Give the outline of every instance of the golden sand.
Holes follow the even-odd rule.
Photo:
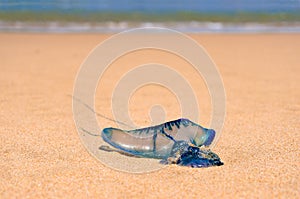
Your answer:
[[[89,154],[80,141],[73,119],[72,110],[72,99],[68,95],[72,94],[74,81],[80,65],[92,49],[110,35],[88,34],[2,34],[0,36],[0,103],[0,180],[0,198],[48,197],[71,198],[101,198],[146,198],[208,198],[231,197],[264,198],[297,198],[300,194],[300,65],[300,34],[196,34],[191,36],[204,46],[217,65],[223,79],[227,97],[226,105],[227,111],[226,119],[221,136],[214,150],[224,162],[223,166],[204,169],[193,169],[172,165],[156,172],[144,174],[133,174],[121,172],[106,167]],[[150,97],[148,102],[144,104],[139,95],[147,98],[141,89],[136,97],[132,99],[132,116],[140,125],[147,125],[146,109],[156,101]],[[109,115],[109,97],[103,98],[96,91],[100,101],[95,103],[97,111]],[[172,106],[178,102],[171,96],[159,99],[159,103]],[[167,55],[158,58],[168,64],[180,67],[179,61],[170,59]],[[128,59],[123,62],[129,66],[138,63],[138,59]],[[175,108],[173,113],[168,113],[167,118],[174,118],[178,112]],[[210,114],[211,109],[203,105],[204,115]],[[191,81],[198,78],[191,72],[187,72]],[[141,60],[147,61],[150,51]],[[207,124],[208,120],[205,116],[202,123]],[[204,100],[202,104],[210,103]],[[143,107],[138,110],[136,106]]]

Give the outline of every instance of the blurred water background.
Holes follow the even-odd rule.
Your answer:
[[[300,32],[300,0],[81,0],[27,0],[23,1],[17,0],[0,0],[0,32],[16,32],[20,31],[25,32],[116,32],[135,27],[150,27],[155,26],[171,28],[186,32]]]

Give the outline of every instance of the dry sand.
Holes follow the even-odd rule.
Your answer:
[[[214,151],[220,155],[226,165],[204,169],[193,169],[172,165],[156,172],[141,174],[133,174],[116,171],[105,166],[89,154],[80,141],[72,116],[72,99],[67,95],[72,94],[73,84],[80,65],[92,49],[110,35],[86,34],[0,34],[0,103],[0,133],[0,198],[47,197],[70,198],[103,198],[145,198],[183,198],[211,198],[223,197],[272,198],[276,197],[289,198],[297,198],[300,194],[300,122],[300,34],[234,34],[190,35],[204,46],[218,66],[223,79],[227,97],[227,113],[223,131]],[[142,103],[148,97],[140,91],[143,101],[137,97],[132,102],[141,109],[133,108],[132,115],[138,124],[147,125],[147,119],[143,110],[154,102],[150,95],[146,105]],[[100,102],[96,105],[97,111],[109,115],[109,107],[104,106],[110,98],[99,98]],[[161,103],[171,107],[176,104],[172,97],[159,98]],[[135,64],[134,59],[127,59],[126,64],[131,65]],[[168,118],[176,117],[177,112],[169,113]],[[204,105],[204,116],[211,110]],[[170,60],[167,55],[162,56],[166,63]],[[146,61],[150,52],[143,57]],[[190,80],[195,79],[190,72]],[[202,123],[207,124],[205,116]],[[173,60],[174,65],[179,62]]]

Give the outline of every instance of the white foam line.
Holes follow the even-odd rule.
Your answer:
[[[0,21],[0,32],[38,32],[61,33],[72,33],[97,32],[110,33],[119,32],[130,28],[143,27],[162,27],[169,28],[184,32],[199,33],[249,33],[272,32],[289,33],[296,32],[300,32],[300,22],[296,23],[271,23],[267,24],[253,23],[241,23],[237,24],[231,23],[207,22],[159,22],[161,23],[143,22],[139,23],[133,22],[120,22],[118,23],[114,22],[92,23],[81,23],[71,22],[67,23],[55,22],[38,23],[22,22],[6,22]]]

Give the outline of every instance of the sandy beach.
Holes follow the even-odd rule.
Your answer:
[[[93,48],[111,35],[105,34],[50,34],[0,33],[0,139],[0,198],[129,198],[285,198],[298,198],[300,194],[300,72],[300,34],[191,34],[191,36],[204,47],[217,65],[223,80],[226,93],[226,117],[223,130],[214,150],[224,162],[224,166],[201,169],[195,169],[171,165],[157,171],[144,174],[136,174],[121,172],[105,166],[87,152],[80,140],[73,120],[71,96],[76,76],[81,64]],[[133,65],[149,61],[153,58],[179,69],[185,69],[184,64],[168,55],[158,57],[152,52],[145,52],[136,58],[132,55],[120,62],[124,67],[111,72],[107,70],[107,77],[103,79],[104,84],[111,85],[104,81],[114,81]],[[132,116],[139,125],[148,125],[145,109],[156,102],[154,98],[140,91],[132,103]],[[112,88],[108,86],[97,89],[96,111],[112,117],[109,107],[110,98],[102,96]],[[204,116],[202,124],[207,126],[211,109],[209,105],[209,93],[200,93],[205,86],[202,81],[198,88],[199,97],[204,99],[199,103]],[[169,109],[177,103],[168,91],[163,91],[167,97],[157,99]],[[197,84],[197,78],[192,71],[183,72],[193,84]],[[167,119],[176,117],[179,112],[176,108],[173,112],[168,112]],[[98,117],[107,127],[114,124]]]

